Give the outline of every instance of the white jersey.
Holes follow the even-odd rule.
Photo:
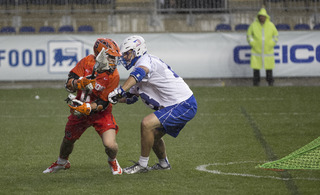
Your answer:
[[[183,79],[176,74],[169,66],[157,57],[146,53],[137,60],[134,67],[143,66],[149,69],[149,73],[138,83],[130,89],[130,93],[139,94],[145,104],[154,109],[157,109],[161,107],[165,107],[180,103],[181,102],[190,98],[193,93]]]

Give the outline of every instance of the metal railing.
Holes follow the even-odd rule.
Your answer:
[[[237,10],[241,11],[256,9],[264,5],[265,7],[284,11],[293,10],[316,11],[320,8],[320,0],[130,0],[55,0],[0,0],[1,13],[16,14],[28,12],[42,12],[50,10],[53,13],[61,12],[61,10],[66,11],[70,13],[75,12],[105,12],[126,10],[127,11],[142,11],[154,9],[161,13],[169,13],[173,12],[184,13],[200,13],[207,12],[211,13],[224,11],[228,12]]]
[[[211,13],[224,12],[228,11],[228,1],[226,0],[214,0],[216,1],[210,0],[188,0],[190,1],[182,0],[158,0],[160,1],[156,1],[156,10],[160,13]]]
[[[251,23],[253,19],[261,7],[266,8],[274,23],[308,23],[312,25],[320,22],[320,0],[0,0],[0,26],[13,26],[17,28],[24,25],[34,24],[39,25],[51,25],[56,27],[67,24],[76,26],[84,23],[88,24],[97,23],[95,28],[97,33],[134,32],[199,32],[214,31],[214,25],[221,23],[226,23],[233,25],[240,23]],[[130,23],[136,23],[137,27]],[[129,29],[128,25],[133,25]]]

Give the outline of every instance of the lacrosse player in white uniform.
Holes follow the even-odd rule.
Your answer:
[[[146,172],[150,170],[170,170],[171,168],[166,153],[164,140],[162,138],[166,133],[176,138],[186,123],[194,117],[197,111],[197,103],[193,93],[183,79],[176,74],[167,64],[157,57],[147,53],[145,41],[141,36],[134,35],[129,37],[124,40],[120,47],[122,55],[119,62],[128,70],[133,67],[133,70],[128,78],[124,83],[109,94],[108,99],[112,104],[116,104],[117,102],[131,104],[136,102],[139,96],[145,104],[156,111],[144,117],[141,123],[141,155],[139,161],[133,165],[124,169],[125,173],[130,174]],[[152,148],[160,162],[148,168],[149,155]]]

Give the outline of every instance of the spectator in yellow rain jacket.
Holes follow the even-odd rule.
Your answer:
[[[263,66],[266,71],[266,79],[269,85],[269,86],[273,86],[274,81],[273,74],[273,70],[275,66],[274,51],[274,47],[278,40],[278,32],[274,24],[270,20],[270,18],[265,8],[262,8],[257,15],[255,20],[249,27],[247,33],[247,40],[251,48],[251,55],[250,64],[253,71],[253,86],[259,86],[260,80],[260,70]]]

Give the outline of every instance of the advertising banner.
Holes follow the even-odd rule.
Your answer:
[[[172,67],[178,75],[184,78],[231,78],[252,77],[252,71],[249,64],[250,60],[250,46],[246,43],[246,33],[193,33],[141,34],[145,39],[147,44],[148,52],[159,57],[165,62]],[[120,45],[123,40],[132,34],[85,35],[70,34],[44,35],[35,35],[0,35],[0,81],[46,80],[65,80],[69,71],[84,57],[93,53],[93,45],[96,39],[102,37],[114,39]],[[320,70],[320,39],[319,32],[307,31],[301,32],[290,31],[288,32],[279,32],[279,41],[275,48],[276,67],[274,71],[274,77],[292,77],[319,76]],[[127,78],[130,72],[119,66],[119,70],[121,79]],[[262,71],[262,77],[265,71]]]

